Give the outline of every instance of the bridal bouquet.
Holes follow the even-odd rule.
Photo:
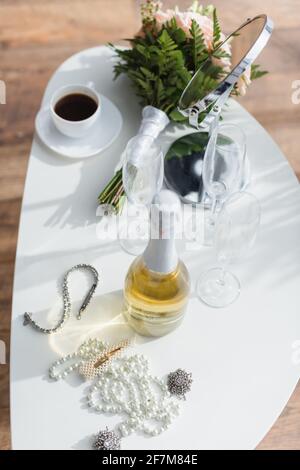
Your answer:
[[[115,78],[124,73],[130,78],[142,106],[151,106],[164,112],[171,121],[185,121],[186,119],[177,109],[178,103],[182,93],[193,76],[205,60],[209,59],[209,65],[198,84],[201,94],[212,90],[231,69],[231,45],[227,43],[220,47],[225,38],[220,26],[216,9],[212,5],[205,7],[201,6],[197,1],[192,4],[188,11],[182,12],[177,8],[164,11],[161,3],[153,0],[148,0],[141,6],[142,26],[136,37],[129,39],[130,49],[125,49],[110,45],[117,55],[118,60],[114,68]],[[118,211],[122,204],[124,193],[122,182],[122,170],[118,170],[113,178],[99,196],[99,203],[112,205]],[[244,95],[247,87],[254,79],[266,74],[256,65],[249,68],[239,80],[234,89],[233,93],[237,95]]]

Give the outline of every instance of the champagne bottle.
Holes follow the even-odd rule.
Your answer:
[[[189,274],[185,265],[178,257],[175,244],[175,233],[176,219],[181,209],[179,198],[172,192],[167,190],[162,190],[154,199],[151,209],[150,239],[147,247],[143,254],[135,259],[130,267],[126,277],[124,291],[124,314],[129,324],[139,333],[146,336],[161,336],[175,329],[182,321],[188,301],[190,286]]]

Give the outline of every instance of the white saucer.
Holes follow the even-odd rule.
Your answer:
[[[65,136],[57,130],[51,118],[49,106],[42,107],[36,116],[35,125],[37,133],[43,143],[53,151],[67,157],[76,158],[86,158],[99,153],[108,147],[118,136],[121,130],[123,121],[121,114],[117,107],[107,98],[101,95],[102,108],[99,118],[95,123],[86,137],[78,139]]]

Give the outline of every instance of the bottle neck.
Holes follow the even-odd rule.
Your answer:
[[[142,257],[147,268],[152,271],[164,274],[170,273],[177,269],[178,262],[178,257],[175,242],[176,227],[179,213],[181,208],[179,198],[172,192],[168,190],[162,190],[159,194],[155,196],[150,211],[150,217],[151,225],[150,240],[146,249]]]
[[[142,256],[145,264],[149,270],[161,273],[169,273],[175,270],[178,264],[178,256],[175,241],[175,228],[174,221],[175,217],[172,213],[171,222],[163,223],[161,219],[158,225],[153,219],[151,222],[151,237],[147,247]]]
[[[177,268],[178,262],[178,257],[174,239],[163,240],[161,239],[151,239],[142,257],[145,264],[148,269],[155,272],[166,274],[173,272]]]

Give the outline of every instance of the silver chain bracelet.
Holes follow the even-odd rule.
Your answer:
[[[77,270],[88,270],[92,273],[94,278],[94,282],[91,287],[86,296],[81,306],[77,315],[77,319],[80,320],[82,314],[85,310],[89,304],[93,296],[99,281],[99,275],[97,271],[93,266],[86,264],[78,264],[69,269],[65,275],[62,288],[63,298],[63,313],[62,317],[59,321],[56,326],[48,329],[42,327],[35,322],[32,318],[31,314],[25,311],[24,317],[24,321],[23,323],[25,326],[29,324],[34,328],[39,331],[46,334],[51,334],[56,332],[62,328],[70,316],[71,310],[71,301],[69,291],[68,278],[71,273]]]

